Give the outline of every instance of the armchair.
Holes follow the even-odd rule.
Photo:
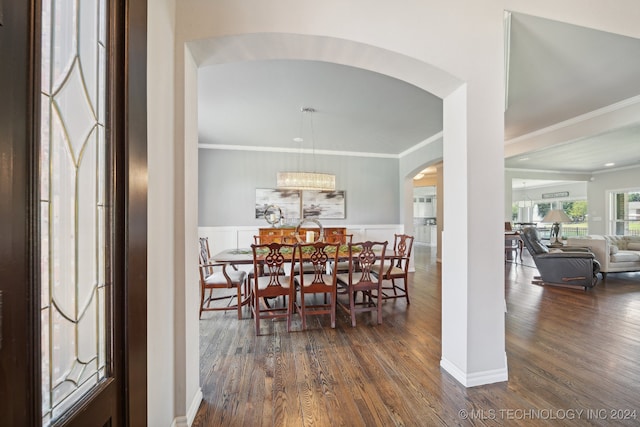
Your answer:
[[[530,253],[541,276],[534,276],[533,284],[544,284],[557,286],[590,288],[597,284],[597,274],[600,270],[600,265],[591,251],[587,248],[566,246],[561,248],[548,248],[541,240],[538,229],[532,227],[525,227],[520,235],[524,243]]]

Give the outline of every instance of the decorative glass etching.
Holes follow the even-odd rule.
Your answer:
[[[106,0],[44,0],[42,6],[41,118],[40,187],[42,375],[42,424],[48,426],[108,375],[109,357],[106,340],[108,315],[107,301],[109,297],[107,259],[108,214],[107,209],[107,151],[105,138],[106,26]]]

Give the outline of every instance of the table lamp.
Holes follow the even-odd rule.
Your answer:
[[[558,239],[558,237],[560,230],[560,224],[566,222],[571,222],[571,218],[561,209],[555,209],[549,211],[545,216],[542,221],[544,223],[553,223],[550,239],[550,246],[562,246]],[[555,240],[551,242],[551,237],[555,236]]]

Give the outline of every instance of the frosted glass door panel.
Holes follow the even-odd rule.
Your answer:
[[[105,137],[106,52],[105,47],[106,12],[104,0],[51,0],[42,3],[41,149],[40,154],[41,175],[40,190],[41,273],[42,383],[42,425],[49,425],[109,375],[110,357],[107,342],[110,289],[107,263],[110,220],[107,209],[109,191],[107,187],[108,155]]]

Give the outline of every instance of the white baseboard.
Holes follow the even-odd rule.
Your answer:
[[[199,387],[194,397],[187,413],[187,420],[188,426],[191,426],[194,420],[201,403],[203,399],[203,393],[201,388]]]
[[[171,427],[190,427],[194,420],[200,405],[202,401],[203,397],[202,389],[199,387],[185,416],[181,416],[174,418]]]
[[[446,359],[442,358],[440,364],[440,366],[455,378],[459,382],[466,387],[472,387],[490,384],[500,382],[508,381],[508,370],[506,360],[506,353],[505,356],[505,363],[504,368],[473,373],[470,374],[462,371],[455,365]]]
[[[187,422],[187,417],[185,416],[175,417],[171,425],[171,427],[189,427],[188,423]]]

